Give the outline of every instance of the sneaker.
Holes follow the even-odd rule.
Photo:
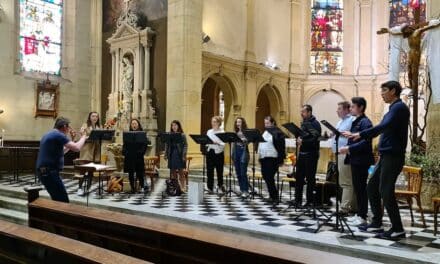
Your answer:
[[[249,197],[249,193],[246,191],[245,191],[241,193],[240,197],[244,199],[248,198]]]
[[[355,226],[363,226],[367,224],[367,223],[366,219],[362,218],[363,217],[358,217],[357,219],[351,222],[351,224],[353,224]]]
[[[219,195],[223,195],[226,191],[224,186],[222,186],[218,188],[218,193]]]
[[[84,190],[81,188],[80,187],[77,191],[77,195],[79,196],[83,196],[84,194]]]
[[[368,232],[381,233],[385,230],[384,229],[382,225],[383,224],[377,224],[373,223],[369,224],[366,224],[358,226],[358,229],[361,231]]]
[[[352,222],[359,221],[359,218],[361,218],[357,215],[353,215],[355,216],[348,217],[346,218],[347,222]]]
[[[406,237],[406,234],[404,230],[398,232],[394,231],[392,228],[387,231],[384,232],[377,235],[376,234],[376,238],[388,239],[391,240],[397,240],[402,239]]]

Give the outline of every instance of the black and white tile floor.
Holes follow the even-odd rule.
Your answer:
[[[425,213],[426,228],[422,227],[420,213],[415,212],[415,226],[411,226],[411,220],[408,208],[402,206],[400,211],[407,235],[407,237],[398,241],[393,241],[375,238],[373,234],[358,231],[357,227],[351,225],[356,237],[352,237],[348,232],[343,233],[335,229],[335,219],[333,218],[329,225],[325,225],[314,235],[318,222],[309,216],[296,217],[302,212],[294,209],[281,213],[288,205],[283,203],[274,208],[257,196],[253,199],[244,200],[232,193],[231,197],[205,194],[205,198],[202,204],[196,205],[188,203],[187,194],[177,197],[169,197],[164,194],[165,184],[163,179],[159,179],[153,192],[146,194],[136,194],[132,195],[124,193],[110,194],[104,194],[101,198],[90,193],[89,200],[90,205],[97,203],[120,208],[128,208],[146,212],[150,210],[157,212],[166,212],[170,215],[191,219],[212,219],[214,223],[220,223],[231,226],[251,227],[255,229],[261,228],[264,232],[282,234],[292,232],[301,236],[307,234],[312,235],[312,238],[321,241],[325,238],[336,238],[344,243],[351,241],[357,245],[371,245],[381,247],[385,253],[391,250],[401,250],[396,252],[401,252],[407,254],[417,253],[430,254],[430,260],[434,258],[434,262],[440,263],[440,235],[433,236],[433,215]],[[24,186],[32,184],[34,180],[33,176],[20,176],[21,182],[13,183],[6,179],[0,180],[0,185],[22,190]],[[64,182],[71,200],[80,201],[86,199],[76,195],[78,183],[74,180],[65,178]],[[335,211],[335,206],[323,209],[324,214],[329,215]],[[390,226],[388,218],[385,214],[384,221],[385,228]],[[285,202],[288,197],[288,187],[283,197]],[[327,218],[318,214],[318,218],[321,222]],[[91,191],[96,190],[98,184],[93,184]]]

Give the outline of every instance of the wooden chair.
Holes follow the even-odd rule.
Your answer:
[[[281,185],[280,189],[279,196],[280,201],[282,201],[282,194],[284,182],[286,182],[288,185],[289,183],[289,200],[292,200],[292,187],[295,182],[296,184],[296,179],[293,177],[287,177],[287,176],[281,178]],[[295,173],[296,157],[294,153],[288,153],[286,160],[289,161],[284,163],[287,165],[291,165],[293,173]]]
[[[145,175],[147,179],[149,176],[151,183],[151,192],[154,188],[154,178],[157,177],[158,177],[157,166],[159,162],[159,157],[157,156],[146,156],[145,158],[144,156],[145,170]]]
[[[187,157],[185,163],[186,161],[186,167],[183,172],[185,184],[185,186],[188,186],[188,180],[190,168],[190,164],[192,159],[194,158],[192,157]]]
[[[404,166],[402,172],[406,176],[407,182],[407,190],[395,190],[396,199],[402,198],[406,198],[409,206],[411,216],[412,226],[414,225],[414,219],[412,209],[412,198],[415,198],[420,211],[422,217],[423,227],[426,227],[423,210],[421,205],[421,201],[420,196],[422,184],[422,169],[416,167]]]
[[[432,200],[433,204],[434,224],[434,236],[436,236],[437,232],[437,226],[438,222],[437,221],[437,216],[440,206],[440,197],[433,197]]]

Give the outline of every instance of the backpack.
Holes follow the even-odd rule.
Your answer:
[[[165,191],[167,195],[172,196],[180,196],[182,193],[179,183],[177,179],[167,179],[166,182],[166,189]]]
[[[337,163],[333,161],[329,161],[327,166],[326,179],[327,182],[331,182],[336,183],[336,179],[338,171],[338,169],[336,164]]]

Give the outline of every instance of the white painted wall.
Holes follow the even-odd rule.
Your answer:
[[[0,34],[0,108],[5,111],[0,117],[0,129],[5,129],[5,140],[11,139],[22,140],[39,140],[44,133],[53,127],[54,119],[50,118],[34,117],[36,87],[35,80],[26,79],[22,76],[15,73],[14,65],[17,58],[18,21],[17,6],[19,1],[1,1],[4,11],[1,15]],[[90,13],[91,0],[70,0],[65,2],[64,25],[63,67],[62,72],[64,78],[70,80],[71,83],[65,82],[60,85],[59,116],[64,116],[71,119],[73,127],[78,127],[85,121],[90,108],[90,78],[91,74],[90,51]]]

